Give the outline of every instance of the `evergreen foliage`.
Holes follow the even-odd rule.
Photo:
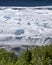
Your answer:
[[[27,51],[23,53],[25,54],[20,54],[20,56],[15,55],[15,53],[13,52],[7,52],[7,50],[1,49],[0,50],[0,65],[52,65],[52,45],[49,45],[45,46],[36,46],[31,49],[32,50],[27,50]]]

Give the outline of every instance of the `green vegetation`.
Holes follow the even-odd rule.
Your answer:
[[[24,54],[21,53],[21,55],[17,57],[17,54],[16,56],[14,52],[7,52],[6,50],[2,49],[0,49],[0,65],[52,65],[52,45],[47,46],[49,45],[45,46],[38,46],[34,47],[30,50],[26,50],[28,51],[24,52]]]

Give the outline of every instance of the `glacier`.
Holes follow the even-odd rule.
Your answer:
[[[23,45],[39,45],[39,46],[43,45],[52,44],[52,6],[48,7],[50,6],[45,7],[47,6],[42,7],[44,6],[39,6],[41,7],[0,7],[0,47],[2,44],[2,46],[6,45],[10,45],[12,47],[17,47]]]

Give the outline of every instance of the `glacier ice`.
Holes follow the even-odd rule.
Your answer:
[[[43,45],[52,43],[51,39],[52,41],[52,10],[47,9],[50,7],[46,8],[46,6],[44,7],[39,7],[41,8],[40,10],[38,6],[37,8],[35,7],[23,7],[25,8],[21,7],[0,7],[0,45],[17,45],[15,46],[22,45]]]

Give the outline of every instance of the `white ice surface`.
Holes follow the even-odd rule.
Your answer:
[[[52,10],[47,9],[49,8],[48,6],[46,9],[45,5],[44,7],[30,7],[32,8],[28,7],[23,7],[25,8],[21,7],[0,7],[0,45],[18,45],[16,46],[21,45],[41,45],[45,44],[52,43],[51,39],[52,41]],[[50,7],[51,8],[52,8],[52,6]],[[40,8],[42,9],[39,9]]]

